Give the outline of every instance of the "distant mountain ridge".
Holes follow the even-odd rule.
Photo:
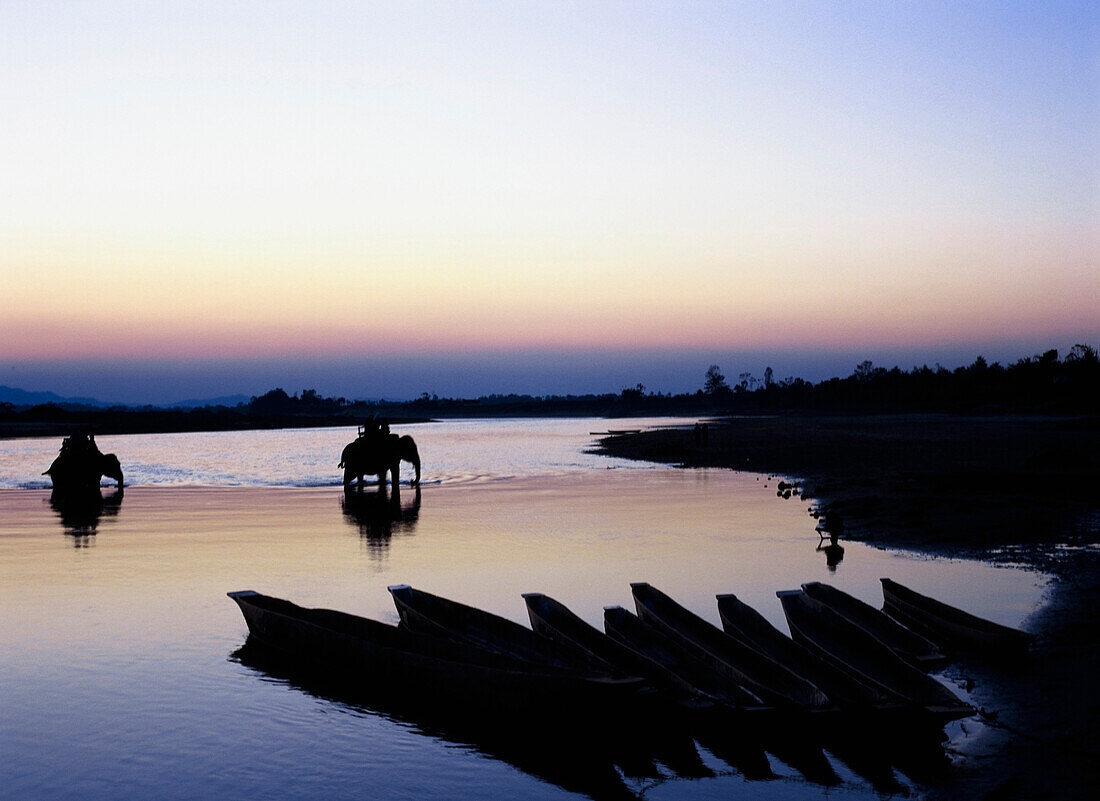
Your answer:
[[[31,391],[0,385],[0,403],[6,402],[18,406],[31,406],[47,404],[92,406],[99,407],[108,407],[118,405],[86,397],[62,397],[51,391]]]
[[[99,408],[121,407],[138,408],[146,405],[105,402],[91,397],[63,397],[51,391],[29,391],[0,384],[0,403],[10,403],[16,406],[33,406],[51,404],[62,406],[87,406]],[[251,400],[250,396],[240,394],[206,399],[188,399],[166,404],[149,404],[155,408],[176,409],[190,409],[211,406],[223,406],[232,407],[242,403],[247,403]]]

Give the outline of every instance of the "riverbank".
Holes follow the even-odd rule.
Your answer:
[[[1097,603],[1100,599],[1100,514],[1096,493],[1100,431],[1096,418],[1020,417],[975,418],[923,415],[850,417],[749,417],[710,422],[705,441],[689,426],[601,439],[598,451],[613,456],[695,467],[731,468],[781,476],[795,486],[776,489],[794,501],[803,498],[839,536],[879,545],[1032,567],[1056,576],[1049,603],[1027,625],[1038,637],[1027,665],[990,667],[968,661],[957,667],[984,693],[975,700],[998,705],[984,749],[961,756],[958,782],[929,794],[936,798],[1043,799],[1089,797],[1100,782],[1100,754],[1093,738],[1100,721],[1100,694],[1093,680],[1100,670],[1100,650],[1094,634],[1100,627]]]

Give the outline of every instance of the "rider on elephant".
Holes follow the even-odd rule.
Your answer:
[[[415,479],[411,482],[414,487],[419,484],[421,472],[420,460],[416,445],[411,436],[400,436],[390,433],[388,422],[384,418],[376,421],[372,414],[360,428],[356,439],[344,448],[339,466],[344,469],[344,486],[349,487],[355,480],[361,488],[366,474],[378,475],[380,485],[385,485],[387,472],[391,474],[391,486],[396,490],[399,485],[399,466],[402,459],[414,465],[416,473]]]
[[[59,491],[70,491],[91,488],[98,488],[102,477],[107,476],[116,480],[120,491],[123,486],[123,475],[119,461],[113,453],[104,454],[99,449],[94,439],[94,435],[80,432],[71,435],[63,440],[58,456],[43,474],[50,476],[55,489]]]

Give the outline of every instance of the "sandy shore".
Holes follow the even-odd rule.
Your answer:
[[[981,753],[960,754],[957,782],[932,792],[932,797],[1008,799],[1087,798],[1100,786],[1100,750],[1094,738],[1100,726],[1100,646],[1094,633],[1100,629],[1100,510],[1095,489],[1100,472],[1100,425],[1097,420],[1044,417],[967,418],[944,416],[886,416],[878,417],[750,417],[710,423],[706,441],[698,441],[692,428],[610,437],[600,443],[602,453],[692,467],[722,467],[781,475],[796,486],[791,492],[811,499],[827,525],[840,530],[841,536],[879,545],[973,557],[1036,568],[1056,576],[1049,604],[1028,623],[1038,638],[1027,664],[995,667],[969,661],[959,666],[984,693],[975,699],[990,712],[991,732]]]

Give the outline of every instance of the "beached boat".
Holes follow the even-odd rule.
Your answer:
[[[681,645],[621,606],[604,607],[604,625],[606,634],[615,641],[644,659],[660,665],[664,669],[676,675],[681,681],[730,708],[759,710],[767,707],[761,699],[740,684],[729,669],[718,669],[711,663],[699,659]]]
[[[777,592],[793,639],[819,656],[897,699],[921,707],[938,720],[945,721],[973,714],[974,709],[957,697],[951,690],[898,656],[887,646],[828,606],[811,597],[800,589]]]
[[[1025,651],[1034,639],[1032,634],[984,619],[917,592],[888,578],[881,579],[885,613],[947,648],[974,651],[992,650],[999,653]]]
[[[529,663],[567,670],[579,670],[609,675],[620,674],[614,665],[591,653],[539,634],[515,622],[489,612],[404,585],[390,585],[389,589],[403,625],[411,630],[465,642],[489,650],[503,653]],[[640,684],[642,679],[633,679]]]
[[[815,684],[834,701],[841,705],[885,709],[895,705],[878,689],[837,668],[793,640],[774,626],[756,610],[732,594],[718,594],[717,599],[718,612],[725,632],[747,646],[755,649]]]
[[[920,668],[929,669],[947,661],[947,657],[937,645],[923,636],[900,624],[879,610],[841,590],[820,582],[810,582],[802,585],[802,589],[806,594],[829,607],[882,642],[902,658]]]
[[[832,704],[827,695],[811,682],[754,649],[745,645],[696,615],[647,583],[632,583],[631,587],[639,617],[644,621],[679,643],[697,658],[729,673],[740,684],[767,703],[779,706],[812,709],[826,709]]]
[[[252,638],[291,659],[308,663],[331,679],[343,678],[356,682],[382,682],[400,688],[410,688],[422,696],[443,698],[449,703],[463,702],[503,707],[552,703],[588,703],[621,698],[626,691],[633,692],[637,683],[602,673],[560,669],[532,664],[516,658],[463,643],[410,631],[404,628],[334,610],[301,607],[289,601],[247,590],[227,593],[240,607]]]
[[[523,597],[527,607],[532,628],[535,632],[561,642],[570,647],[583,650],[608,663],[625,673],[643,677],[656,688],[681,702],[692,702],[703,707],[710,701],[695,687],[666,666],[617,640],[586,622],[563,604],[542,593],[524,593]]]

